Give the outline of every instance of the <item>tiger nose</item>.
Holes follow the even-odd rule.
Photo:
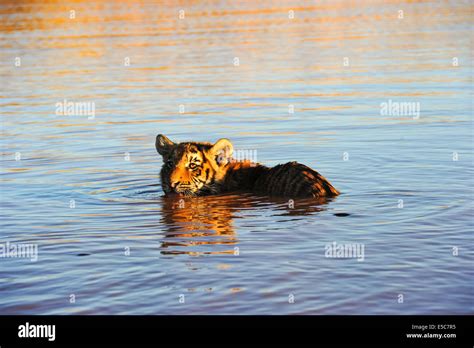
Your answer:
[[[173,181],[175,182],[171,182],[171,188],[174,189],[180,184],[180,181]]]

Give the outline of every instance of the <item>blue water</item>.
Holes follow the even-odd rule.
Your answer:
[[[210,2],[182,5],[173,2],[117,3],[5,1],[0,4],[1,152],[1,243],[32,243],[38,246],[38,259],[0,257],[0,314],[461,314],[474,312],[473,189],[472,46],[472,3],[464,1],[389,4],[380,2],[298,1],[240,3]],[[164,198],[158,175],[162,162],[154,147],[155,135],[162,132],[175,141],[215,141],[223,136],[230,139],[237,150],[256,151],[258,161],[270,166],[295,160],[322,172],[342,194],[326,204],[305,200],[272,200],[247,194],[186,199],[182,208],[176,200]],[[334,242],[364,245],[364,261],[326,257],[324,248]],[[95,117],[58,115],[55,106],[64,100],[95,103]],[[419,115],[382,114],[381,103],[411,102],[420,107]]]

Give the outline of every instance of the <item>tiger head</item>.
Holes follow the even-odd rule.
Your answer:
[[[233,146],[228,139],[220,139],[215,144],[192,142],[175,143],[162,134],[157,135],[155,145],[158,152],[163,157],[163,166],[161,170],[161,179],[162,187],[166,195],[197,196],[219,193],[219,183],[224,177],[226,173],[226,166],[230,161],[233,150]]]

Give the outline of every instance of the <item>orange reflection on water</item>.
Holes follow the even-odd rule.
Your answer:
[[[245,211],[260,211],[259,208],[266,205],[272,206],[279,211],[278,216],[290,216],[295,217],[309,215],[317,213],[324,209],[324,205],[330,201],[326,199],[303,199],[291,202],[284,199],[273,199],[266,197],[256,197],[248,194],[241,193],[234,195],[226,195],[186,198],[163,197],[161,205],[161,222],[166,228],[163,241],[161,243],[161,254],[186,254],[194,256],[224,254],[234,254],[238,253],[239,240],[233,222]]]

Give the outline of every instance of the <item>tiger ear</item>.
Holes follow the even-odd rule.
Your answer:
[[[175,145],[172,141],[165,136],[161,134],[158,134],[156,138],[155,145],[156,149],[159,154],[163,156],[166,154],[168,154]]]
[[[220,165],[224,165],[228,163],[233,153],[233,146],[231,142],[227,139],[225,138],[221,138],[223,139],[219,139],[210,149],[209,152],[215,159],[216,157],[216,162]]]

